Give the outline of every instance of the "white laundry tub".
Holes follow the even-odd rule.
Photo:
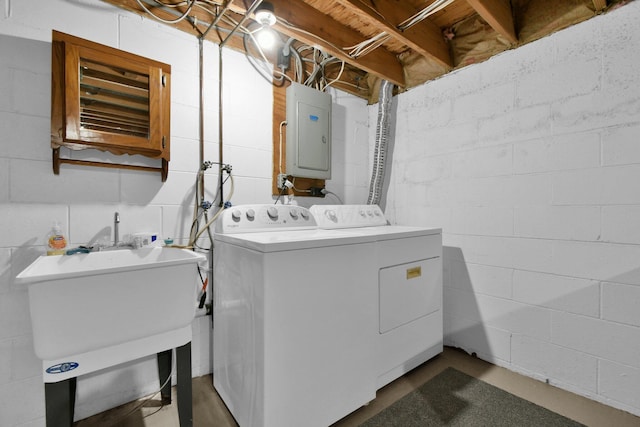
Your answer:
[[[35,354],[41,359],[51,361],[120,345],[126,343],[189,327],[194,317],[197,291],[197,263],[204,263],[206,259],[204,255],[181,249],[157,247],[149,247],[133,250],[127,249],[66,256],[41,256],[17,276],[16,283],[28,285]]]

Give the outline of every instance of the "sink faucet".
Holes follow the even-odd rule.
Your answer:
[[[120,216],[118,212],[115,212],[114,217],[114,246],[117,247],[119,243],[119,230]]]

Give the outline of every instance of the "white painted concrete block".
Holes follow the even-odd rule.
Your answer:
[[[544,341],[519,334],[512,335],[511,363],[530,372],[535,373],[537,377],[549,379],[552,384],[568,384],[593,393],[597,393],[598,360],[592,356]]]
[[[508,299],[512,297],[512,281],[513,271],[512,269],[453,261],[451,264],[451,286],[466,291]]]
[[[50,117],[50,104],[42,101],[50,98],[50,92],[51,45],[47,43],[15,37],[1,36],[2,43],[5,47],[0,48],[0,55],[3,59],[3,65],[0,69],[0,111],[19,113],[33,116]],[[28,51],[30,55],[23,54]]]
[[[640,271],[638,267],[638,259],[640,259],[640,246],[634,245],[626,245],[562,241],[554,241],[551,253],[553,253],[553,261],[548,270],[541,270],[565,276],[636,285],[640,285]]]
[[[478,138],[481,144],[495,144],[522,140],[524,134],[529,139],[544,137],[550,135],[552,130],[551,123],[551,108],[547,105],[541,105],[515,110],[506,114],[486,119],[479,120]]]
[[[515,175],[508,176],[477,178],[453,182],[457,185],[454,192],[450,195],[451,203],[475,206],[500,206],[498,207],[525,205],[545,205],[550,204],[552,197],[552,183],[550,175]]]
[[[517,236],[537,238],[597,241],[601,235],[600,226],[601,216],[599,207],[585,206],[519,206],[514,209],[514,234]]]
[[[0,388],[5,384],[10,383],[12,376],[12,368],[11,364],[12,358],[12,347],[13,349],[12,339],[5,339],[0,342],[0,359],[4,361],[4,363],[0,364]]]
[[[478,125],[476,120],[458,123],[454,126],[449,126],[427,129],[421,124],[414,125],[407,131],[407,135],[403,142],[396,140],[396,147],[402,143],[407,144],[413,155],[420,156],[428,156],[455,152],[475,145],[478,140]]]
[[[640,206],[602,206],[602,240],[606,242],[640,244]]]
[[[553,204],[562,205],[640,204],[640,194],[637,190],[637,183],[640,179],[640,164],[624,166],[588,169],[558,173],[553,176]]]
[[[404,163],[396,162],[394,166],[401,170],[405,181],[411,183],[426,183],[451,177],[452,159],[450,155],[440,155],[438,156],[419,158],[415,158]]]
[[[602,162],[604,166],[614,165],[635,164],[640,163],[640,125],[636,125],[619,127],[608,129],[602,133]]]
[[[195,190],[195,176],[191,173],[178,172],[176,171],[169,174],[167,181],[163,183],[160,178],[160,173],[152,173],[144,171],[136,171],[122,170],[120,173],[120,196],[117,200],[122,203],[141,204],[156,204],[165,205],[180,204],[186,199],[190,199]]]
[[[104,202],[116,201],[118,189],[118,169],[90,168],[81,166],[67,165],[61,165],[59,176],[53,174],[51,161],[16,160],[11,160],[11,194],[10,198],[14,202],[59,203],[99,201]]]
[[[513,147],[511,144],[474,149],[453,155],[452,161],[453,167],[453,176],[457,178],[480,177],[485,177],[509,175],[513,172]]]
[[[0,248],[0,295],[7,293],[12,289],[11,286],[13,282],[12,266],[11,261],[11,248]]]
[[[2,153],[2,157],[13,158],[37,160],[51,160],[52,153],[49,147],[51,123],[50,116],[42,117],[23,114],[0,112],[0,153]],[[8,167],[3,168],[8,175]],[[8,184],[8,179],[2,182]]]
[[[640,332],[639,328],[603,320],[561,312],[552,312],[552,343],[614,362],[628,365],[635,368],[640,368]]]
[[[10,197],[10,183],[9,179],[10,173],[10,160],[7,158],[0,158],[0,203],[5,203],[9,201]]]
[[[476,92],[454,98],[453,103],[452,114],[453,120],[462,122],[467,120],[471,117],[477,118],[492,117],[505,114],[513,110],[515,101],[516,87],[514,82],[507,82],[507,83],[490,87]],[[478,108],[478,104],[482,104],[482,108]]]
[[[520,174],[600,167],[600,136],[597,132],[549,137],[520,142],[514,145],[513,154],[513,167],[514,173]]]
[[[628,285],[604,282],[602,285],[602,319],[624,323],[636,327],[640,326],[640,286]]]
[[[640,98],[635,94],[627,89],[618,89],[614,91],[597,91],[590,94],[572,97],[557,101],[552,107],[552,118],[554,133],[561,134],[594,130],[611,126],[616,126],[636,122],[640,109]]]
[[[628,410],[640,407],[640,395],[638,392],[638,384],[640,384],[640,370],[639,368],[616,363],[606,360],[599,360],[599,390],[600,394],[607,398],[629,406]]]
[[[46,235],[50,230],[54,221],[58,221],[65,232],[69,231],[68,214],[68,209],[65,205],[43,204],[21,204],[15,203],[11,204],[0,204],[0,217],[6,220],[0,222],[0,233],[3,237],[1,246],[10,247],[40,246],[44,249]]]
[[[509,362],[511,358],[511,332],[482,324],[472,319],[457,317],[451,317],[445,310],[444,321],[445,328],[444,333],[444,345],[460,348],[471,354],[475,353],[482,359],[495,363],[498,361]]]
[[[527,304],[594,317],[599,317],[600,311],[600,287],[599,282],[595,281],[528,271],[516,270],[513,276],[513,296],[514,300]]]
[[[13,381],[18,381],[31,378],[36,378],[41,379],[42,371],[42,362],[35,354],[33,343],[32,335],[24,335],[26,336],[17,337],[12,340],[12,354],[10,359],[12,372],[11,376]]]
[[[552,103],[559,99],[580,95],[589,94],[600,89],[601,67],[601,59],[597,57],[589,57],[585,58],[577,58],[573,61],[561,63],[535,74],[531,74],[519,79],[517,86],[517,105],[523,107]]]
[[[396,120],[400,123],[404,122],[413,124],[420,123],[426,130],[445,126],[451,122],[453,114],[452,107],[453,103],[453,99],[445,99],[440,102],[431,102],[423,100],[417,103],[419,106],[411,105],[411,101],[402,100],[398,100],[399,109],[402,108],[402,114],[397,115]]]
[[[199,115],[197,106],[193,106],[172,102],[171,107],[171,136],[181,138],[199,141]]]
[[[454,233],[478,235],[499,236],[513,236],[513,209],[505,207],[467,207],[452,209],[451,227],[449,231]]]
[[[21,381],[17,381],[6,384],[0,386],[0,425],[7,426],[20,426],[35,420],[40,419],[44,427],[45,406],[44,403],[44,388],[41,377],[35,377]]]
[[[3,326],[0,329],[0,340],[31,335],[31,324],[29,311],[28,296],[25,288],[19,291],[15,291],[4,294],[0,300],[0,324]]]
[[[544,340],[549,340],[551,335],[551,311],[546,309],[516,302],[511,300],[482,295],[476,295],[477,304],[482,323],[496,328],[510,331],[513,333],[518,333]]]

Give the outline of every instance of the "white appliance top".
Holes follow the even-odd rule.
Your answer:
[[[375,238],[371,235],[361,234],[339,230],[320,230],[313,216],[308,209],[299,206],[270,204],[268,205],[243,205],[235,206],[224,211],[216,222],[214,239],[219,242],[223,242],[262,252],[274,252],[373,242]]]
[[[366,235],[376,236],[377,240],[381,240],[439,234],[443,231],[439,228],[435,228],[395,225],[389,225],[381,209],[378,205],[315,205],[310,208],[310,212],[314,215],[318,224],[319,228],[327,230],[343,229],[345,231]]]

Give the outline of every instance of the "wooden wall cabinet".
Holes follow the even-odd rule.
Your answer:
[[[164,183],[168,174],[168,163],[170,159],[170,65],[54,31],[52,49],[51,144],[53,151],[53,173],[58,174],[62,163],[156,171],[160,172]],[[162,160],[159,168],[125,164],[68,159],[60,157],[60,147],[67,147],[75,150],[91,148],[116,154],[136,154]]]

